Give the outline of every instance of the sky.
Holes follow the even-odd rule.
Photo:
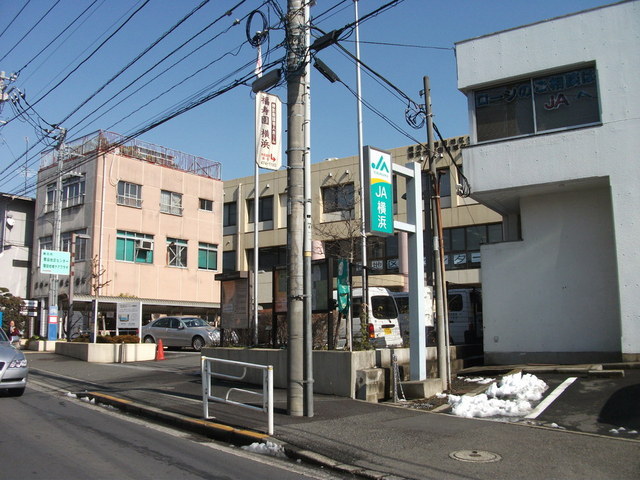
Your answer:
[[[4,80],[5,94],[20,98],[19,106],[5,100],[0,106],[0,192],[33,196],[41,151],[55,144],[53,126],[67,128],[67,142],[101,129],[128,136],[146,130],[160,121],[164,123],[140,134],[140,140],[220,162],[223,180],[254,175],[254,97],[250,89],[258,51],[247,40],[260,30],[270,32],[262,47],[265,70],[281,67],[285,57],[283,28],[276,5],[286,12],[286,0],[180,0],[0,0],[0,69],[7,76],[17,72],[15,80]],[[403,0],[373,16],[367,16],[391,0],[358,0],[361,61],[379,76],[362,67],[363,144],[388,149],[426,141],[425,127],[412,128],[404,117],[410,100],[420,105],[424,75],[430,78],[434,122],[445,138],[469,134],[466,97],[457,90],[455,42],[603,5],[614,1],[590,0]],[[318,52],[316,56],[331,68],[343,82],[331,83],[313,68],[311,75],[311,162],[357,154],[356,64],[336,45]],[[312,37],[352,24],[355,18],[354,0],[317,0],[311,9]],[[340,45],[355,54],[355,33],[349,28],[340,36]],[[285,82],[269,91],[286,101]],[[395,92],[378,77],[382,77],[404,95]],[[176,25],[193,10],[191,17]]]

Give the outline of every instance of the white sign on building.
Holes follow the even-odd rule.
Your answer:
[[[275,95],[262,92],[257,92],[256,97],[256,162],[260,168],[272,170],[278,170],[282,164],[281,143],[282,131],[281,100]]]

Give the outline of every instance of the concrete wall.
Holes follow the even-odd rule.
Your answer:
[[[552,361],[563,363],[577,363],[589,361],[620,360],[620,332],[617,275],[615,263],[615,249],[611,226],[611,204],[608,187],[589,190],[522,199],[522,241],[483,246],[483,276],[485,363],[512,363]]]
[[[88,343],[73,342],[69,343],[63,342],[56,342],[55,347],[55,353],[61,355],[68,356],[89,362],[98,363],[121,363],[154,360],[156,353],[156,344],[110,344]]]
[[[465,171],[470,180],[475,198],[508,216],[521,215],[523,242],[506,246],[488,246],[483,249],[483,290],[486,351],[500,353],[525,351],[534,355],[545,344],[544,352],[614,351],[629,359],[640,354],[640,298],[638,294],[640,257],[637,253],[637,240],[640,236],[640,223],[635,220],[640,206],[640,192],[635,182],[640,175],[637,153],[640,149],[640,116],[640,55],[640,2],[634,1],[608,6],[462,42],[456,45],[459,88],[469,95],[469,111],[473,130],[473,90],[525,77],[583,64],[596,64],[602,125],[474,145],[464,151]],[[539,332],[529,339],[525,338],[538,328],[541,313],[554,316],[549,320],[555,327],[549,343],[544,343]],[[581,256],[552,270],[549,254],[568,253],[570,259],[579,251]],[[610,195],[577,193],[585,189],[600,188],[604,185],[610,188]],[[582,232],[592,231],[593,239],[569,230],[578,221]],[[604,224],[612,229],[611,240],[604,238],[599,230]],[[575,205],[574,200],[595,207],[593,216],[590,208]],[[527,297],[522,305],[524,290],[538,300]],[[580,197],[554,196],[573,192]],[[561,205],[565,200],[572,205],[565,208]],[[496,264],[489,268],[489,256]],[[495,334],[503,340],[494,343]],[[565,327],[566,322],[574,323],[574,327]],[[603,206],[593,205],[598,201],[605,202]],[[518,311],[518,322],[512,317]]]

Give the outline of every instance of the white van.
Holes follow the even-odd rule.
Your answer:
[[[376,348],[403,347],[403,342],[398,321],[398,310],[394,298],[386,288],[380,287],[368,287],[368,294],[369,298],[368,307],[367,324],[365,328],[371,344]],[[356,342],[361,336],[361,328],[360,315],[362,303],[362,288],[353,288],[352,293],[351,304],[352,326],[352,333]],[[343,348],[346,343],[346,332],[345,321],[340,321],[338,348]]]
[[[409,292],[390,292],[396,302],[399,313],[399,324],[404,343],[408,346],[410,329],[409,306]],[[435,307],[433,299],[433,287],[429,286],[425,286],[425,326],[427,338],[427,344],[430,345],[434,343],[434,315]]]

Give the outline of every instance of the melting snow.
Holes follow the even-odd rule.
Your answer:
[[[272,442],[268,441],[265,443],[256,442],[248,446],[240,447],[244,450],[250,451],[256,453],[277,457],[286,458],[286,455],[283,447]]]

